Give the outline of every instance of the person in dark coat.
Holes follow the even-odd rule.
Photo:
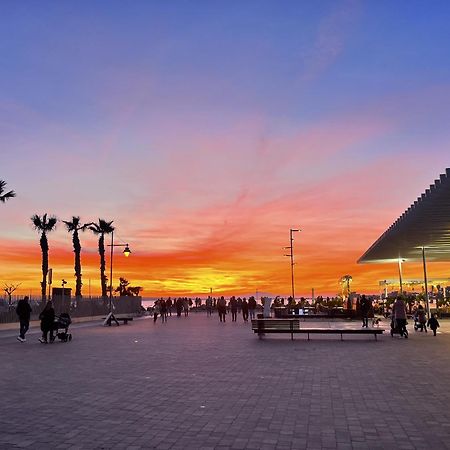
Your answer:
[[[177,317],[181,317],[181,315],[183,308],[183,300],[180,298],[179,297],[176,301],[176,305]]]
[[[250,319],[254,319],[257,305],[255,298],[252,296],[249,298],[248,305],[250,315]]]
[[[436,314],[432,314],[430,318],[427,323],[429,327],[433,332],[433,335],[436,336],[437,328],[441,327],[440,326],[439,322],[436,316]]]
[[[226,301],[224,297],[222,296],[217,302],[217,306],[219,317],[220,322],[226,322]]]
[[[368,328],[368,319],[370,311],[372,307],[372,301],[369,299],[364,295],[363,294],[360,300],[360,308],[362,319],[362,327],[364,327]]]
[[[25,335],[29,328],[30,317],[32,310],[30,305],[28,302],[28,296],[26,296],[21,300],[19,301],[16,308],[16,312],[19,317],[20,327],[20,333],[17,339],[21,342],[26,342]]]
[[[39,318],[41,321],[41,325],[42,337],[38,340],[42,343],[48,343],[48,335],[50,332],[50,342],[53,342],[54,340],[53,330],[55,317],[55,312],[53,306],[52,301],[49,300],[45,306],[42,312],[40,313]]]
[[[244,322],[248,322],[249,312],[249,306],[247,301],[245,297],[242,302],[242,315]]]
[[[229,306],[231,311],[232,319],[233,322],[237,321],[238,304],[236,298],[233,296],[232,296],[229,302]]]
[[[162,297],[159,303],[161,317],[161,321],[164,323],[167,322],[167,306],[166,302]]]

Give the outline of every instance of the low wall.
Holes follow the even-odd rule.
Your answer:
[[[58,315],[64,312],[69,313],[71,317],[86,317],[105,316],[109,311],[110,306],[109,299],[97,298],[68,299],[56,298],[52,300],[56,315]],[[141,297],[116,297],[112,299],[112,309],[115,314],[142,314]],[[16,313],[16,303],[6,310],[0,311],[0,323],[7,323],[18,322],[19,319]],[[38,320],[40,314],[46,303],[38,302],[30,302],[32,309],[30,320]]]

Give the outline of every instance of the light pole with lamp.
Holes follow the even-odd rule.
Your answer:
[[[111,231],[111,244],[107,246],[111,248],[110,259],[110,278],[109,301],[109,313],[106,318],[104,324],[111,326],[113,320],[119,327],[119,322],[115,317],[112,310],[113,285],[113,263],[114,247],[124,247],[123,253],[125,257],[129,256],[131,252],[128,244],[114,244],[114,231]]]
[[[283,248],[285,249],[289,249],[290,253],[284,256],[289,256],[291,261],[291,282],[292,298],[294,302],[295,300],[295,293],[294,272],[294,264],[295,264],[294,260],[293,243],[294,239],[293,237],[293,233],[301,231],[300,229],[290,229],[290,246],[286,247]]]

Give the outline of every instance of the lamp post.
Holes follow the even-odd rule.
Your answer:
[[[294,260],[293,243],[294,239],[293,237],[293,233],[301,231],[300,229],[290,229],[290,246],[286,247],[283,248],[285,249],[289,249],[290,253],[284,256],[289,256],[291,261],[291,286],[292,298],[294,302],[295,300],[295,293],[294,272],[294,264],[295,264]]]
[[[114,232],[111,232],[111,244],[107,246],[111,248],[110,255],[110,277],[109,300],[109,313],[105,320],[104,325],[108,325],[111,326],[112,320],[118,325],[120,324],[115,317],[112,310],[113,284],[113,263],[114,247],[124,247],[123,253],[125,257],[129,256],[131,252],[128,244],[114,244]]]

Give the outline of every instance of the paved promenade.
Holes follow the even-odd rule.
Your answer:
[[[167,324],[144,319],[118,327],[105,328],[96,323],[72,326],[74,338],[71,343],[39,344],[37,330],[31,332],[23,345],[15,339],[17,333],[7,330],[0,331],[0,448],[61,449],[352,449],[450,449],[450,324],[443,322],[442,333],[435,337],[411,331],[410,340],[382,336],[377,343],[372,337],[349,336],[341,343],[339,336],[315,337],[308,343],[302,335],[291,342],[289,336],[272,335],[260,341],[250,330],[250,325],[241,322],[220,324],[217,317],[191,313],[188,318],[171,317]]]

